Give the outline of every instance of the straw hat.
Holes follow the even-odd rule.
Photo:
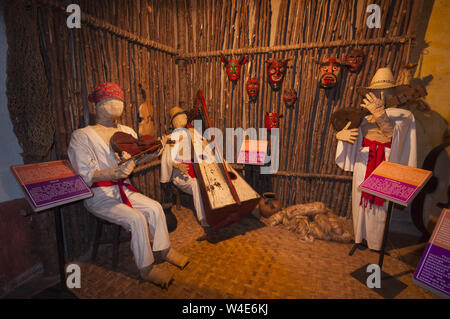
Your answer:
[[[186,114],[186,113],[181,107],[175,106],[171,108],[169,112],[170,119],[171,121],[175,118],[174,117],[180,114]]]
[[[372,79],[369,87],[366,87],[366,89],[383,89],[392,88],[398,86],[393,76],[391,69],[387,67],[388,68],[379,68],[376,72]]]

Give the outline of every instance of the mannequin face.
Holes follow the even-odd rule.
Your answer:
[[[175,129],[179,128],[183,128],[186,127],[187,123],[187,115],[185,114],[178,114],[172,121],[172,123]]]
[[[377,98],[381,98],[381,92],[383,92],[385,100],[385,101],[391,97],[391,96],[395,95],[395,88],[389,88],[387,89],[376,89],[370,90]]]
[[[121,116],[123,112],[124,108],[124,103],[121,101],[117,99],[105,99],[96,105],[96,109],[97,113],[96,115],[97,121],[101,120],[106,121],[113,121],[118,120]]]

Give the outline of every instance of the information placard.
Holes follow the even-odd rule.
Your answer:
[[[450,209],[443,209],[440,217],[437,223],[420,261],[413,278],[414,283],[439,295],[445,298],[450,298]]]
[[[360,189],[363,191],[401,205],[406,206],[412,201],[432,175],[431,171],[411,167],[395,163],[384,161],[360,184]]]
[[[71,202],[91,197],[93,194],[89,187],[80,176],[75,173],[69,161],[65,160],[55,161],[32,164],[10,166],[12,171],[21,186],[23,191],[33,210],[37,212]]]

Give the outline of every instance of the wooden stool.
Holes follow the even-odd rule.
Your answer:
[[[112,244],[113,251],[112,254],[112,267],[114,270],[117,268],[119,256],[119,246],[121,241],[120,238],[122,227],[119,225],[112,223],[100,218],[95,216],[97,225],[96,228],[92,252],[91,257],[91,261],[94,262],[97,256],[98,249],[100,244]],[[113,238],[112,243],[107,241],[100,242],[102,234],[104,224],[105,225],[114,227],[113,234]]]

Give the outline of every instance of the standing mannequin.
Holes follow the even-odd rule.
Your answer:
[[[160,203],[139,193],[130,184],[128,177],[132,172],[136,164],[132,159],[119,166],[117,165],[118,156],[112,149],[110,143],[111,136],[115,133],[120,131],[130,134],[137,139],[137,134],[129,127],[117,123],[123,112],[124,106],[124,94],[118,85],[111,83],[103,83],[97,87],[89,97],[89,102],[96,102],[96,125],[90,126],[76,130],[72,134],[68,152],[69,159],[77,172],[92,189],[94,196],[84,201],[85,207],[93,214],[110,222],[120,225],[131,232],[131,248],[138,268],[143,279],[164,287],[168,286],[173,277],[173,273],[163,269],[157,269],[153,267],[154,260],[153,251],[158,251],[163,259],[181,268],[187,264],[188,259],[170,247],[170,242],[164,213]],[[156,155],[148,155],[140,160],[147,161]],[[128,153],[124,152],[121,159],[127,159],[131,157]],[[153,239],[153,245],[150,244],[150,235]]]
[[[336,155],[336,164],[346,171],[353,171],[352,200],[352,213],[355,239],[355,243],[359,244],[365,239],[369,248],[373,250],[381,250],[382,240],[387,210],[387,203],[382,199],[359,190],[359,186],[370,173],[384,160],[409,166],[416,167],[416,137],[414,116],[410,111],[396,108],[385,109],[385,99],[391,95],[393,89],[396,85],[391,70],[387,68],[380,68],[375,74],[368,89],[372,91],[365,96],[364,103],[360,105],[369,110],[371,114],[365,117],[357,129],[348,129],[350,123],[335,135],[338,140]]]
[[[179,107],[173,107],[169,112],[171,123],[174,129],[170,139],[175,140],[175,145],[171,145],[164,149],[161,161],[161,174],[160,183],[167,183],[172,181],[174,185],[183,191],[193,196],[194,205],[196,210],[197,217],[202,227],[208,227],[202,201],[199,184],[195,175],[192,162],[192,144],[190,136],[196,136],[198,141],[203,141],[202,136],[192,128],[186,129],[188,120],[187,116],[183,109]]]

